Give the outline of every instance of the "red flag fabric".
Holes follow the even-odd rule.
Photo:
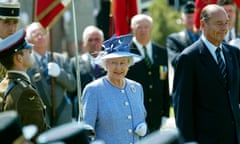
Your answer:
[[[240,0],[234,0],[234,1],[236,4],[239,9],[240,7]]]
[[[195,0],[195,6],[194,19],[194,23],[196,28],[199,29],[200,27],[200,17],[201,11],[203,8],[204,7],[209,4],[216,4],[217,2],[217,0]]]
[[[36,21],[39,21],[45,29],[46,28],[51,28],[52,26],[58,19],[66,9],[70,6],[71,0],[37,0],[36,2],[36,6],[35,15]]]
[[[115,32],[116,36],[124,35],[130,33],[130,26],[131,18],[135,15],[136,15],[138,11],[137,8],[137,1],[135,0],[114,0],[113,10],[113,14],[114,24]]]

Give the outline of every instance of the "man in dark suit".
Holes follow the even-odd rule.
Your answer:
[[[194,12],[195,6],[194,2],[190,1],[189,1],[184,5],[182,13],[182,22],[185,28],[183,31],[175,33],[170,34],[167,38],[167,43],[168,57],[169,61],[174,68],[175,64],[175,62],[176,56],[180,54],[184,49],[196,41],[200,36],[200,32],[194,26],[193,20],[194,16]]]
[[[163,117],[166,119],[169,115],[169,99],[170,99],[169,95],[168,74],[168,70],[167,53],[166,49],[152,42],[151,42],[150,38],[152,29],[152,18],[149,16],[144,14],[140,14],[133,17],[131,21],[131,26],[134,37],[133,38],[130,51],[133,53],[141,55],[144,58],[140,61],[131,66],[128,72],[127,77],[138,82],[142,84],[144,91],[144,104],[147,111],[147,116],[146,120],[150,132],[160,129],[161,123]]]
[[[39,131],[40,132],[45,131],[47,127],[45,117],[45,107],[40,96],[37,91],[32,85],[29,78],[26,73],[27,69],[32,66],[33,62],[31,55],[32,51],[32,45],[31,45],[25,41],[25,32],[22,28],[14,34],[1,41],[0,42],[0,62],[5,66],[8,71],[7,74],[0,84],[0,111],[4,111],[15,110],[18,114],[22,125],[27,125],[32,124],[37,126]]]
[[[212,4],[213,5],[208,5],[202,10],[200,24],[203,34],[200,39],[181,53],[177,58],[175,75],[173,89],[173,101],[175,113],[176,124],[185,140],[185,142],[195,141],[201,144],[240,144],[240,115],[239,111],[240,81],[240,51],[235,47],[233,47],[225,43],[222,43],[228,30],[228,25],[229,19],[225,10],[218,5]]]
[[[99,53],[102,49],[102,43],[104,39],[104,35],[101,29],[100,29],[95,26],[88,26],[84,29],[83,33],[82,38],[83,36],[83,46],[87,51],[87,52],[79,56],[79,65],[81,81],[81,89],[83,90],[86,85],[87,84],[92,81],[104,75],[105,75],[105,71],[96,63],[96,59]],[[76,71],[76,57],[73,57],[71,60],[74,75],[76,76],[76,73],[79,71]]]
[[[80,88],[81,92],[88,83],[102,76],[106,73],[104,69],[100,67],[96,61],[96,59],[102,49],[102,44],[104,39],[104,35],[102,30],[95,26],[90,25],[85,28],[82,35],[83,41],[83,46],[86,50],[87,52],[83,54],[78,56],[78,59],[75,57],[71,58],[70,62],[72,66],[72,71],[76,79],[77,79],[77,73],[81,74],[80,75],[80,82],[81,86]],[[78,93],[78,89],[76,89],[73,93],[69,93],[70,96],[74,105],[73,107],[74,113],[74,117],[76,118],[78,117],[79,109],[78,111],[79,105],[78,107],[79,103]],[[76,61],[77,59],[79,64],[79,72],[76,68]]]
[[[199,39],[201,33],[199,30],[198,31],[194,25],[194,13],[195,5],[193,1],[189,1],[183,6],[182,15],[181,13],[182,22],[185,28],[183,31],[170,34],[167,38],[167,44],[166,42],[168,54],[169,77],[170,94],[171,93],[174,74],[174,70],[176,58],[184,49],[192,44],[197,40]]]

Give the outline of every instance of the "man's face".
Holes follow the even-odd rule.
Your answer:
[[[49,42],[49,32],[45,30],[41,27],[40,26],[38,27],[33,28],[31,32],[30,31],[30,35],[31,39],[29,40],[28,41],[34,45],[34,50],[38,51],[41,50],[47,51],[48,50]]]
[[[220,11],[220,10],[211,14],[210,18],[207,21],[201,20],[201,24],[202,30],[206,38],[212,43],[217,46],[224,40],[225,36],[228,31],[229,19],[227,15],[224,11]]]
[[[97,32],[93,32],[91,33],[90,33],[87,39],[87,41],[85,45],[85,46],[90,54],[94,56],[94,57],[97,56],[97,55],[102,48],[102,40],[101,35]]]
[[[230,5],[224,5],[223,7],[226,12],[227,12],[229,19],[229,25],[231,29],[234,25],[235,23],[235,16],[236,18],[235,10],[233,6],[234,5],[228,4]]]
[[[151,35],[152,28],[152,24],[147,20],[145,19],[144,19],[137,21],[136,24],[132,30],[133,31],[135,38],[136,36],[137,41],[141,43],[142,44],[147,44],[145,43],[149,42]]]
[[[24,70],[25,70],[32,66],[33,64],[33,56],[31,55],[32,51],[32,49],[23,49],[21,50],[15,54],[16,59],[21,65],[23,69]]]
[[[18,20],[16,19],[4,19],[6,20],[1,19],[0,22],[0,38],[4,39],[5,38],[14,33],[17,31],[18,24]]]
[[[191,13],[187,14],[183,14],[182,17],[183,24],[187,30],[193,31],[194,25],[194,13]]]

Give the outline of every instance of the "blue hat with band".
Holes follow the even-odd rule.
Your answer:
[[[20,3],[16,2],[15,3],[11,2],[11,3],[4,2],[0,2],[0,19],[19,19],[20,17]]]
[[[33,45],[29,43],[25,40],[25,37],[26,33],[24,29],[21,29],[19,30],[15,33],[2,40],[0,40],[0,57],[3,57],[17,52],[22,49],[31,49]]]
[[[130,52],[130,42],[132,41],[133,35],[129,34],[130,35],[124,35],[117,37],[115,36],[104,42],[103,41],[104,52],[102,54],[101,59],[117,58],[122,57],[133,57],[134,62],[140,61],[142,58],[141,56],[134,54]]]

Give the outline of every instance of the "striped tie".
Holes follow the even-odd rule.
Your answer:
[[[144,59],[146,64],[148,68],[151,68],[152,64],[151,60],[147,52],[147,48],[144,46],[143,45],[144,53]]]
[[[226,66],[222,58],[220,52],[221,54],[221,48],[218,47],[216,50],[216,55],[218,62],[219,69],[222,75],[224,80],[225,86],[227,86],[227,77]]]

